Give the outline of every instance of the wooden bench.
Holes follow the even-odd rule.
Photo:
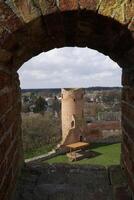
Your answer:
[[[81,150],[87,148],[89,145],[89,143],[82,142],[78,142],[76,143],[72,143],[74,144],[65,145],[71,150],[69,151],[71,152],[67,153],[67,157],[68,157],[70,161],[76,161],[78,157],[79,159],[81,155],[78,151],[79,150]]]

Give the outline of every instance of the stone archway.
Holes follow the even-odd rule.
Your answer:
[[[36,1],[32,0],[10,0],[4,1],[0,1],[0,87],[0,153],[0,198],[4,200],[9,199],[14,189],[18,172],[22,164],[23,160],[21,145],[21,124],[20,113],[21,109],[19,81],[16,70],[27,60],[43,51],[47,51],[54,48],[59,48],[67,46],[89,47],[97,50],[109,56],[122,67],[123,71],[122,84],[123,84],[122,101],[122,121],[123,137],[121,162],[129,179],[129,183],[134,192],[134,183],[133,179],[134,171],[134,160],[133,156],[134,148],[134,138],[133,134],[134,128],[134,96],[133,92],[134,82],[134,13],[134,0],[124,0],[120,1],[114,0],[111,1],[107,0],[98,1],[100,0],[48,0],[40,0]]]

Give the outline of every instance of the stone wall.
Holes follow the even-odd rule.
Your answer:
[[[24,62],[43,51],[47,51],[54,48],[59,48],[67,46],[71,46],[86,47],[95,49],[108,56],[123,68],[123,83],[124,87],[123,91],[122,110],[123,141],[122,148],[122,162],[130,181],[133,191],[134,191],[133,175],[134,171],[133,156],[133,143],[134,139],[133,134],[134,129],[133,125],[134,119],[134,109],[133,107],[134,99],[133,93],[134,81],[134,1],[132,0],[100,0],[48,0],[39,0],[35,1],[31,0],[6,0],[8,1],[1,0],[0,3],[0,83],[0,157],[0,176],[0,200],[10,199],[7,195],[11,196],[10,191],[13,191],[16,178],[17,171],[19,171],[19,161],[23,157],[19,154],[22,152],[20,140],[21,134],[20,105],[19,100],[20,96],[19,83],[16,71]],[[9,186],[12,181],[12,188]]]
[[[132,195],[129,189],[128,184],[121,170],[120,166],[110,166],[106,167],[102,166],[85,165],[67,164],[53,164],[37,165],[31,165],[34,167],[27,167],[23,169],[22,177],[20,177],[15,200],[26,200],[37,199],[44,200],[44,199],[57,200],[61,199],[64,200],[71,200],[69,199],[78,200],[98,200],[96,199],[103,200],[132,200]]]
[[[21,161],[22,157],[22,150],[20,147],[21,145],[21,129],[20,108],[21,110],[20,103],[20,93],[18,76],[16,72],[10,69],[10,65],[9,67],[7,67],[0,65],[0,198],[1,200],[5,200],[5,199],[9,200],[11,196],[11,191],[15,188],[16,180],[19,170],[18,165]]]
[[[123,70],[123,78],[122,83],[124,87],[123,86],[122,103],[122,127],[123,135],[122,154],[122,162],[124,166],[124,168],[129,178],[129,181],[132,188],[134,189],[134,181],[132,177],[133,177],[134,173],[134,70],[132,69],[128,69],[130,70]]]
[[[87,124],[87,130],[85,130],[85,136],[87,140],[88,141],[92,143],[92,142],[95,143],[110,143],[108,144],[113,143],[122,142],[122,134],[121,125],[119,121],[104,121],[100,122],[92,123]]]

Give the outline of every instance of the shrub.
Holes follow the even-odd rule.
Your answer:
[[[24,152],[27,151],[44,146],[45,145],[52,144],[50,145],[54,146],[60,142],[61,138],[61,120],[58,118],[54,118],[51,113],[47,113],[43,115],[39,114],[22,114],[22,126],[23,140],[23,144]]]

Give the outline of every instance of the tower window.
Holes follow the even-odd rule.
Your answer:
[[[81,134],[80,138],[80,142],[83,142],[83,136]]]
[[[74,126],[74,121],[72,121],[71,124],[71,128],[75,127]]]

